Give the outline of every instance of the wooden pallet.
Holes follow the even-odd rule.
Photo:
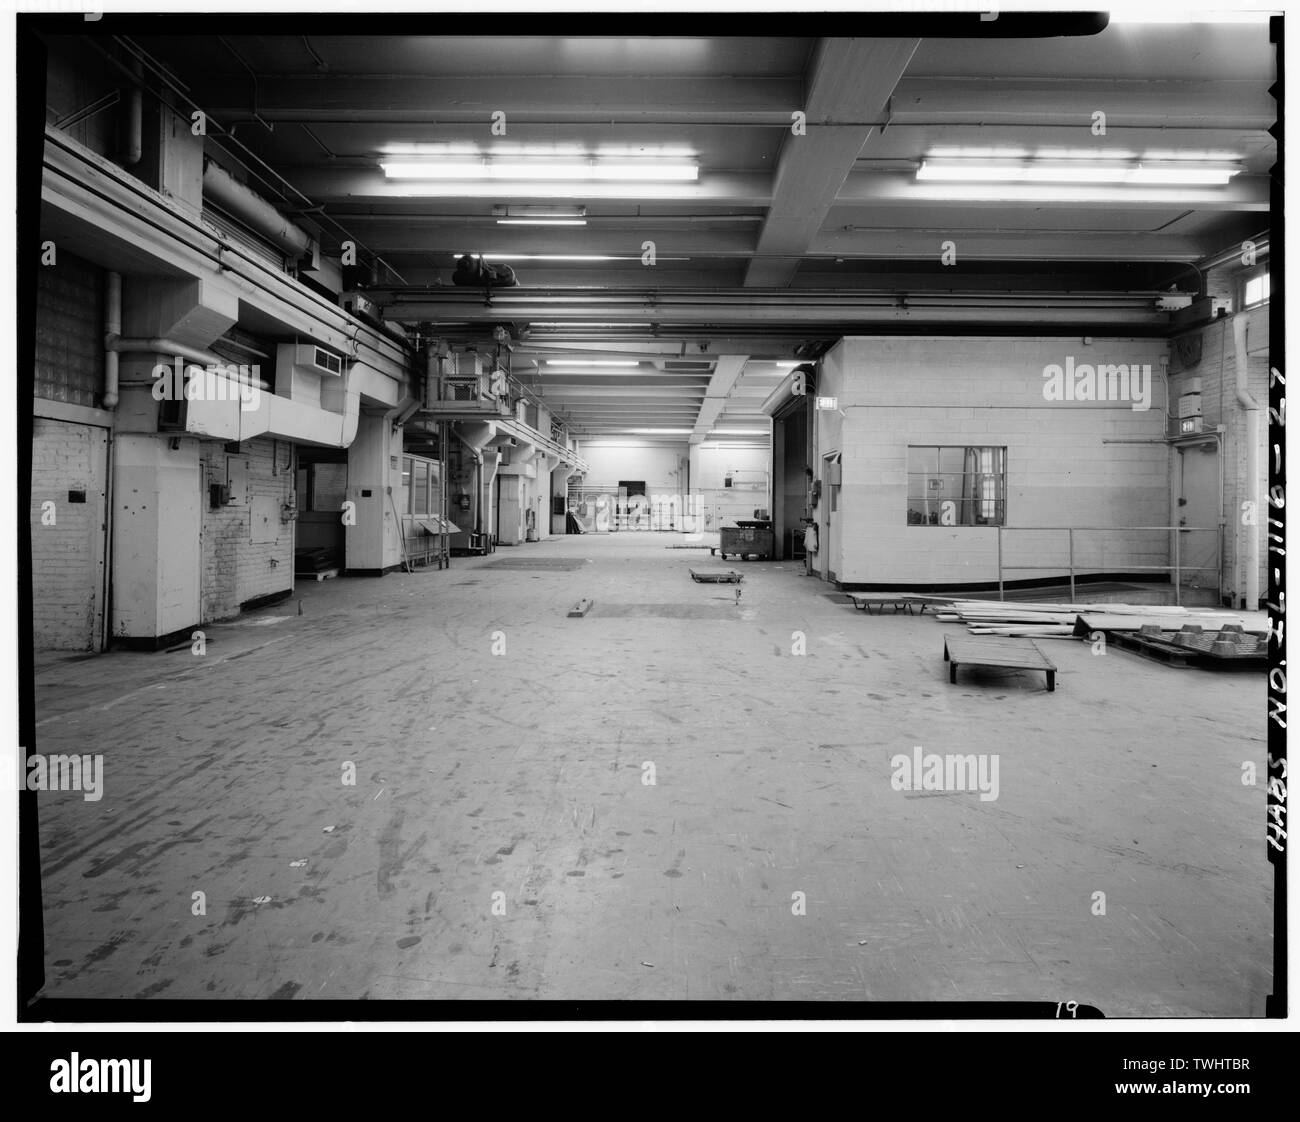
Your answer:
[[[1001,668],[1045,671],[1048,692],[1054,692],[1057,667],[1048,660],[1030,639],[990,637],[950,636],[945,638],[944,659],[950,663],[950,683],[955,683],[959,665],[974,665]]]
[[[1107,631],[1105,634],[1107,643],[1149,659],[1180,668],[1186,668],[1192,666],[1192,652],[1166,641],[1126,631]]]

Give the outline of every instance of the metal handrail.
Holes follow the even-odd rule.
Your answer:
[[[1118,527],[1113,526],[1009,526],[997,525],[998,592],[1000,601],[1005,601],[1002,531],[1040,532],[1067,532],[1069,581],[1071,601],[1075,599],[1076,568],[1074,558],[1074,532],[1174,532],[1173,553],[1173,565],[1125,565],[1126,571],[1151,571],[1172,573],[1176,605],[1181,603],[1181,574],[1185,571],[1215,571],[1217,588],[1222,588],[1223,527],[1149,526]],[[1181,564],[1181,533],[1215,533],[1217,540],[1217,564],[1213,566],[1190,566]],[[1008,567],[1018,571],[1059,571],[1059,565],[1016,565]]]

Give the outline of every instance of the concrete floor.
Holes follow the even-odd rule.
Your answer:
[[[1173,669],[1072,641],[1040,644],[1061,668],[1055,694],[1045,692],[1042,674],[971,673],[948,685],[942,635],[963,630],[925,617],[862,614],[796,563],[726,563],[745,574],[739,606],[732,586],[692,583],[688,567],[725,567],[705,550],[668,550],[669,534],[562,538],[454,562],[452,570],[300,584],[294,600],[207,630],[207,651],[38,660],[38,751],[103,753],[107,794],[97,803],[70,792],[40,796],[49,997],[1075,1000],[1116,1016],[1259,1016],[1271,985],[1272,899],[1264,848],[1265,787],[1241,785],[1244,760],[1265,774],[1264,677]],[[917,745],[932,753],[999,753],[1000,797],[893,790],[890,758]],[[567,562],[576,569],[499,570],[495,563]],[[586,619],[565,616],[581,596],[597,602]],[[792,632],[806,633],[806,656],[792,656]],[[344,761],[356,762],[356,786],[341,783]],[[192,915],[192,893],[206,893],[206,915]],[[806,894],[806,915],[791,914],[795,892]],[[1106,915],[1091,914],[1097,891],[1106,893]]]

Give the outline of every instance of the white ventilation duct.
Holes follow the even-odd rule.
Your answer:
[[[312,255],[313,239],[308,233],[285,217],[274,207],[211,160],[204,160],[203,193],[214,203],[279,248],[288,256],[296,260]]]

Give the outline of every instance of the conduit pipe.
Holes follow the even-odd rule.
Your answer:
[[[104,390],[102,398],[102,408],[111,411],[115,409],[119,400],[118,384],[119,376],[119,353],[113,344],[120,337],[122,308],[122,279],[120,273],[109,271],[106,276],[104,331],[105,358],[104,379]]]
[[[1258,606],[1260,594],[1259,568],[1260,556],[1260,527],[1269,514],[1260,504],[1259,459],[1260,429],[1260,405],[1248,391],[1248,370],[1247,337],[1249,318],[1246,314],[1239,314],[1233,318],[1233,329],[1236,382],[1235,387],[1237,402],[1245,414],[1246,430],[1246,485],[1244,489],[1257,523],[1253,526],[1242,525],[1241,529],[1245,532],[1245,608],[1252,611]]]

